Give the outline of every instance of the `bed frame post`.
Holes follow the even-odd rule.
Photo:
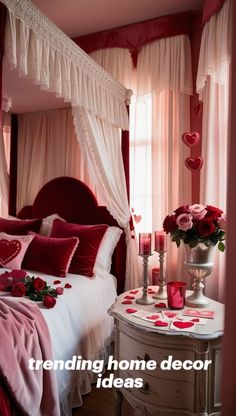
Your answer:
[[[12,114],[11,123],[11,142],[10,161],[10,165],[9,186],[9,215],[11,215],[16,216],[16,210],[17,188],[17,162],[18,140],[18,121],[17,116],[16,114]]]

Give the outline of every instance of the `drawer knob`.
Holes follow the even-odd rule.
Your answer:
[[[139,356],[137,356],[138,360],[140,360],[140,361],[144,359],[145,363],[146,362],[150,361],[150,357],[148,353],[145,353],[144,358],[142,358]]]
[[[142,394],[149,394],[150,388],[149,384],[147,382],[146,381],[143,386],[144,387],[142,387],[139,389]]]

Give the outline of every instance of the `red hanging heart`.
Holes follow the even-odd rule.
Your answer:
[[[154,325],[160,327],[165,327],[169,325],[167,322],[159,320],[156,320]]]
[[[4,239],[3,239],[1,240],[0,241],[0,263],[4,265],[5,264],[17,257],[17,256],[20,252],[22,247],[20,241],[16,240],[8,241]]]
[[[183,322],[179,321],[175,321],[174,320],[173,325],[176,327],[180,329],[184,329],[192,327],[195,324],[192,322],[187,321]]]
[[[183,143],[188,146],[190,147],[194,146],[198,144],[200,139],[200,134],[198,132],[194,132],[190,133],[191,132],[187,132],[183,134],[182,139]]]
[[[202,111],[202,103],[200,102],[194,106],[194,114],[197,116],[195,117],[199,117]]]
[[[195,172],[201,169],[203,164],[203,158],[200,156],[193,158],[189,157],[185,159],[185,164],[187,168],[194,172]]]

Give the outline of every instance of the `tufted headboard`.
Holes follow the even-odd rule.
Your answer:
[[[59,215],[67,221],[73,223],[92,225],[97,224],[107,224],[111,226],[118,226],[117,222],[111,215],[105,206],[99,206],[93,192],[80,180],[70,177],[59,177],[50,181],[41,188],[36,197],[34,203],[30,206],[26,206],[21,209],[17,216],[22,219],[43,218],[55,213]],[[117,279],[117,290],[119,294],[124,291],[126,255],[126,249],[125,234],[123,233],[118,243],[113,255],[111,272]]]

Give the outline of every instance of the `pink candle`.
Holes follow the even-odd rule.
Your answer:
[[[165,251],[166,249],[166,233],[162,231],[155,231],[155,251],[159,252],[160,251]]]
[[[139,236],[139,254],[142,255],[150,255],[151,253],[151,233],[140,233]]]

